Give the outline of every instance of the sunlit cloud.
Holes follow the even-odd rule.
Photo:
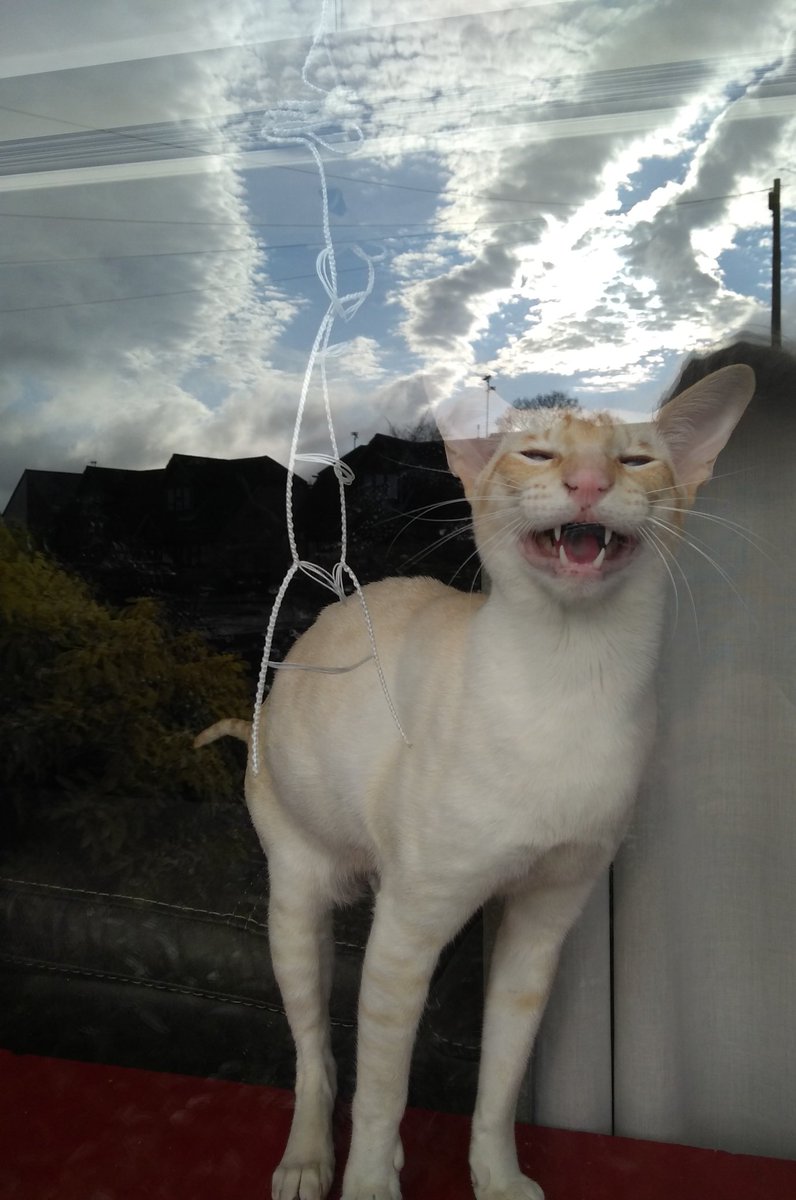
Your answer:
[[[507,397],[561,386],[593,405],[652,406],[682,356],[748,327],[767,327],[771,181],[781,173],[785,198],[796,167],[796,89],[791,58],[796,2],[763,0],[751,21],[746,2],[727,0],[719,23],[710,5],[642,0],[618,7],[586,2],[505,4],[504,0],[443,0],[430,12],[419,0],[352,0],[327,7],[327,35],[307,61],[321,2],[176,0],[153,13],[113,0],[99,9],[85,0],[30,0],[5,33],[0,59],[0,103],[6,107],[9,141],[0,142],[0,229],[6,249],[0,269],[0,399],[4,431],[0,483],[7,494],[25,466],[79,469],[89,459],[120,466],[159,466],[174,450],[225,457],[266,453],[285,460],[310,348],[329,300],[315,270],[325,239],[320,177],[302,143],[273,137],[274,114],[320,103],[330,119],[323,133],[330,230],[341,293],[365,286],[359,245],[375,263],[374,291],[350,323],[338,312],[327,368],[333,412],[345,439],[411,423],[433,401],[489,371]],[[301,444],[325,451],[328,434],[317,374],[310,385]],[[795,320],[793,248],[796,230],[784,212],[783,316]],[[362,146],[345,145],[342,117],[357,129]]]

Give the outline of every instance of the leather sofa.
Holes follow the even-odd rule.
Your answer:
[[[116,850],[88,853],[61,823],[43,820],[25,834],[7,838],[0,854],[0,1045],[14,1051],[290,1087],[294,1070],[293,1046],[270,965],[267,931],[267,867],[243,803],[201,804],[176,797],[165,812],[143,799],[129,801],[135,815]],[[434,978],[417,1042],[410,1095],[413,1105],[451,1111],[470,1110],[475,1091],[482,997],[481,922],[477,917],[444,953]],[[333,1039],[343,1098],[353,1093],[356,1002],[363,950],[370,922],[371,898],[367,896],[336,916],[337,959],[332,1004]]]

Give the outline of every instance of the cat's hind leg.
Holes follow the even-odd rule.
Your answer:
[[[292,835],[269,848],[269,937],[273,967],[296,1048],[295,1106],[286,1150],[272,1180],[272,1200],[323,1200],[331,1186],[334,1163],[331,1122],[336,1090],[336,1070],[331,1048],[329,1008],[334,946],[332,924],[335,873],[332,862]]]

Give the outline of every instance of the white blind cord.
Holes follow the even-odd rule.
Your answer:
[[[348,538],[345,489],[355,478],[349,466],[340,459],[332,417],[326,369],[326,358],[339,354],[344,344],[328,345],[337,316],[348,323],[372,292],[375,279],[374,259],[357,246],[351,248],[367,267],[367,282],[361,291],[339,295],[335,251],[331,231],[326,176],[319,147],[340,155],[357,151],[363,140],[362,130],[349,117],[341,117],[339,109],[353,111],[352,98],[345,88],[336,88],[336,94],[316,85],[307,76],[309,65],[326,34],[327,0],[322,0],[321,18],[302,69],[302,81],[318,95],[316,101],[292,101],[265,114],[264,136],[271,141],[301,145],[310,151],[318,170],[321,191],[324,246],[316,260],[316,273],[330,301],[309,353],[296,414],[287,469],[285,508],[291,563],[277,592],[267,626],[253,713],[252,768],[255,775],[259,772],[259,726],[268,668],[294,668],[336,674],[354,670],[372,659],[375,663],[382,690],[397,728],[405,743],[409,744],[390,695],[378,653],[372,622],[362,587],[347,560]],[[298,571],[315,580],[344,601],[346,576],[360,599],[372,653],[352,666],[331,667],[273,662],[270,658],[278,615],[290,584]],[[333,466],[339,489],[341,532],[340,557],[331,572],[300,557],[296,541],[293,506],[293,481],[296,461],[322,462]],[[297,448],[311,381],[318,361],[331,454],[298,454]],[[328,140],[330,124],[342,130],[343,142],[332,143]]]

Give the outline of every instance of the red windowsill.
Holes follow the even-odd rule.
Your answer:
[[[0,1050],[0,1195],[6,1200],[226,1200],[261,1200],[270,1195],[270,1175],[281,1154],[288,1131],[292,1102],[290,1093],[274,1089],[86,1063],[18,1055]],[[591,1134],[518,1126],[521,1166],[545,1188],[546,1200],[733,1200],[789,1200],[796,1195],[796,1162],[747,1156]],[[402,1127],[407,1163],[402,1174],[403,1200],[471,1200],[467,1163],[468,1118],[410,1109]],[[347,1110],[342,1106],[337,1121],[338,1148],[342,1159],[348,1136]],[[329,1200],[340,1196],[338,1180]]]

